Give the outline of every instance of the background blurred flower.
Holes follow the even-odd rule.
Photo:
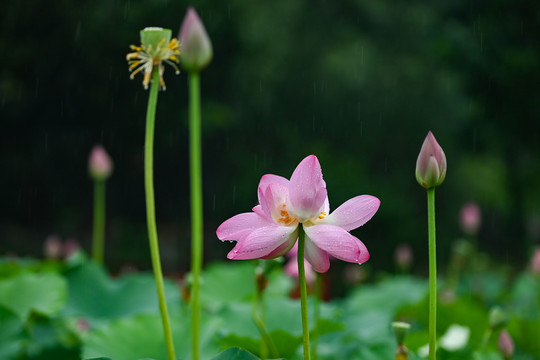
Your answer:
[[[408,271],[411,267],[413,260],[413,253],[410,244],[402,243],[404,244],[400,244],[395,248],[394,255],[395,262],[398,268],[403,271]]]
[[[466,234],[471,235],[477,235],[479,229],[481,224],[481,212],[479,206],[474,202],[466,202],[461,209],[459,217],[459,222],[462,229]]]
[[[536,248],[531,259],[530,267],[532,272],[535,274],[540,275],[540,247],[536,247]]]
[[[501,332],[498,339],[498,347],[501,354],[502,354],[505,359],[511,359],[514,353],[515,346],[512,338],[508,332],[508,331],[504,329]]]
[[[62,242],[59,236],[55,235],[50,235],[45,239],[44,246],[44,254],[47,259],[57,259],[61,258],[62,254]]]
[[[88,167],[90,176],[95,180],[103,180],[108,178],[111,174],[113,170],[113,163],[110,157],[104,148],[100,145],[95,145],[91,151],[88,162]]]

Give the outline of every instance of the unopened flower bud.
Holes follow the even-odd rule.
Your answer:
[[[73,256],[77,254],[81,249],[80,244],[76,239],[72,238],[68,238],[65,242],[63,248],[63,253],[65,258],[68,258]]]
[[[416,169],[416,178],[419,184],[425,188],[428,189],[438,186],[443,182],[446,176],[447,165],[446,158],[443,150],[438,143],[430,130],[424,141],[417,160]]]
[[[54,235],[51,235],[46,238],[44,245],[44,249],[45,257],[48,259],[59,259],[62,255],[62,245],[63,247],[61,240],[58,236]]]
[[[535,250],[531,260],[531,266],[530,264],[531,271],[533,274],[540,275],[540,247],[537,247]]]
[[[412,264],[413,260],[413,254],[411,246],[405,243],[397,246],[394,253],[394,257],[397,267],[401,270],[405,271],[409,270]]]
[[[189,71],[199,71],[206,67],[210,62],[213,56],[213,52],[212,45],[205,28],[204,25],[193,7],[189,7],[181,27],[179,34],[180,48],[181,48],[180,61],[183,67]]]
[[[506,330],[502,330],[499,337],[498,342],[498,347],[501,354],[506,360],[511,359],[514,353],[514,343],[510,335]]]
[[[469,235],[475,235],[477,234],[481,224],[481,214],[480,209],[476,203],[472,202],[467,202],[461,209],[459,218],[461,227],[464,232]]]
[[[92,150],[89,157],[89,172],[91,177],[95,180],[105,180],[111,175],[113,167],[112,161],[111,159],[105,150],[101,145],[96,145]]]

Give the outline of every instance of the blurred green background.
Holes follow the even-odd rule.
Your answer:
[[[255,205],[257,184],[262,174],[273,173],[288,177],[303,157],[315,153],[321,162],[332,209],[355,195],[370,194],[381,198],[382,206],[370,223],[352,233],[364,241],[371,253],[370,268],[392,270],[394,247],[409,242],[414,250],[416,271],[425,272],[427,261],[426,193],[414,180],[416,156],[429,129],[434,132],[448,159],[447,181],[437,190],[438,246],[441,263],[447,261],[453,241],[463,235],[458,225],[459,208],[467,201],[476,201],[484,212],[478,247],[495,258],[521,268],[534,245],[540,242],[540,2],[520,0],[465,1],[309,0],[289,1],[207,0],[194,3],[214,44],[214,61],[202,74],[205,237],[205,261],[223,259],[233,244],[219,242],[214,232],[222,221]],[[160,26],[178,30],[189,2],[152,0],[42,1],[3,2],[0,29],[1,67],[0,71],[1,167],[0,253],[41,257],[43,240],[51,234],[78,239],[86,250],[90,248],[92,217],[92,184],[87,173],[87,157],[93,145],[101,142],[114,160],[115,170],[108,183],[106,262],[113,271],[126,264],[149,269],[143,181],[143,144],[147,92],[142,88],[140,76],[130,82],[125,56],[131,44],[139,43],[139,30],[147,26]],[[166,272],[182,272],[189,268],[189,194],[187,136],[187,76],[166,68],[167,92],[160,93],[155,136],[155,185],[158,227]]]

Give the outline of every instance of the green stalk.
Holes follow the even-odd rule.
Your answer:
[[[279,353],[272,339],[268,333],[265,326],[263,318],[263,312],[264,306],[263,295],[262,291],[257,290],[252,309],[252,316],[255,323],[260,333],[262,338],[261,347],[261,352],[260,356],[263,360],[267,358],[267,352],[269,348],[272,358],[279,358]],[[258,315],[260,311],[261,315]]]
[[[429,248],[429,360],[436,360],[436,323],[437,301],[437,280],[436,257],[436,240],[435,217],[435,188],[427,189],[428,205],[428,226]]]
[[[191,218],[192,252],[191,256],[192,292],[191,302],[192,312],[191,323],[192,345],[193,360],[198,360],[200,352],[199,336],[200,330],[200,302],[199,298],[200,276],[202,267],[203,253],[203,212],[201,154],[201,127],[200,104],[200,80],[198,72],[193,71],[188,74],[189,88],[189,143],[190,157],[191,209]]]
[[[104,249],[105,227],[105,211],[106,183],[105,179],[96,179],[94,182],[94,208],[92,254],[93,260],[102,265],[104,261]]]
[[[155,215],[155,203],[153,179],[153,149],[155,120],[159,83],[159,74],[158,67],[154,67],[153,71],[147,111],[146,124],[145,147],[145,153],[144,157],[145,165],[145,185],[148,233],[153,269],[156,282],[157,292],[163,327],[166,346],[167,354],[169,360],[176,360],[174,347],[170,323],[165,295],[164,284],[160,258]]]
[[[304,360],[311,360],[310,348],[309,331],[308,317],[307,304],[307,290],[305,274],[304,259],[304,255],[305,235],[302,224],[299,224],[298,231],[298,259],[299,281],[301,297],[302,328],[303,330],[303,340]]]
[[[313,350],[313,360],[317,360],[318,356],[317,351],[317,347],[319,327],[320,312],[321,308],[322,294],[322,274],[315,272],[316,277],[315,290],[315,310],[314,314],[315,320],[315,328],[313,332],[312,344]]]

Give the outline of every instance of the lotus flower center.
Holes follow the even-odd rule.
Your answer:
[[[327,215],[328,214],[324,211],[321,211],[318,216],[308,220],[304,222],[303,223],[304,226],[311,226],[316,224],[317,220],[321,220],[325,218]]]
[[[285,226],[288,226],[298,222],[297,218],[291,216],[287,210],[286,205],[287,204],[282,204],[279,210],[279,217],[277,220],[277,222]]]

